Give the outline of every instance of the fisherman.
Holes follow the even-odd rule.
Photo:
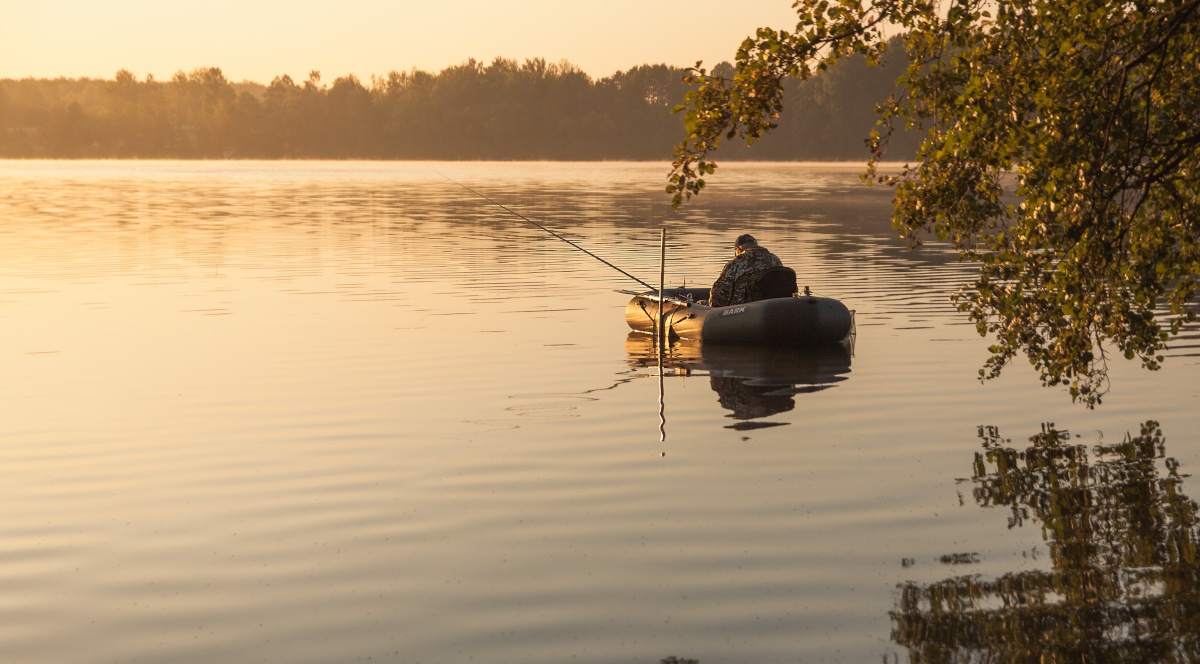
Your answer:
[[[710,292],[709,305],[713,307],[722,307],[752,301],[749,291],[759,276],[770,268],[783,266],[780,259],[765,248],[760,246],[755,238],[749,234],[742,234],[736,239],[734,247],[735,258],[728,262],[713,285]]]

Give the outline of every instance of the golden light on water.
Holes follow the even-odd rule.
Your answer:
[[[1049,565],[1040,528],[1008,528],[1008,512],[978,508],[967,494],[983,421],[1017,439],[1048,419],[1092,442],[1117,439],[1149,417],[1158,418],[1181,473],[1200,464],[1194,330],[1160,373],[1115,370],[1117,382],[1104,410],[1085,412],[1018,371],[985,386],[974,380],[984,344],[945,301],[968,270],[936,245],[911,253],[889,235],[886,192],[853,189],[854,168],[784,164],[733,166],[700,206],[675,214],[656,185],[660,164],[579,163],[49,162],[0,162],[0,576],[0,652],[18,661],[141,660],[148,661],[466,661],[656,661],[674,654],[709,661],[897,658],[889,616],[898,583],[935,584],[960,571],[941,560],[968,560],[972,576],[1035,573]],[[624,276],[440,177],[439,170],[511,204],[637,276],[658,273],[660,226],[668,224],[667,282],[704,283],[727,261],[729,240],[751,227],[816,293],[837,296],[859,312],[854,355],[673,345],[660,368],[652,342],[628,330]],[[1198,493],[1182,476],[1183,495]]]

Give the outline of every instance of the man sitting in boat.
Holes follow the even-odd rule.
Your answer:
[[[755,238],[749,234],[742,234],[736,239],[734,250],[735,258],[726,264],[720,275],[711,288],[708,304],[713,307],[722,307],[749,302],[755,299],[752,292],[758,280],[768,269],[782,267],[780,259],[765,248],[760,246]]]

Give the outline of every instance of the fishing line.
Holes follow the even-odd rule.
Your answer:
[[[656,291],[657,289],[642,280],[566,238],[540,224],[479,192],[464,184],[453,179],[438,171],[434,171],[443,177],[490,203],[529,223],[539,229],[566,243],[635,281],[649,290]]]

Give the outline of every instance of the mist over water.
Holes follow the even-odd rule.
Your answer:
[[[1200,373],[1195,328],[1173,343],[1163,370],[1150,373],[1117,359],[1105,405],[1087,412],[1018,363],[986,385],[975,378],[988,345],[947,301],[973,270],[936,242],[911,251],[892,236],[888,190],[859,185],[857,165],[724,165],[703,196],[674,213],[663,191],[665,165],[635,163],[11,162],[0,162],[0,615],[0,662],[133,661],[655,662],[673,655],[703,662],[904,661],[963,635],[916,629],[933,596],[988,594],[958,579],[1045,578],[1060,591],[1074,569],[1144,570],[1145,591],[1104,600],[1139,607],[1187,600],[1194,586],[1159,583],[1190,556],[1144,542],[1195,542],[1186,501],[1152,500],[1134,510],[1096,488],[1119,473],[1173,495],[1200,495],[1189,474],[1200,465]],[[674,345],[664,359],[664,440],[660,440],[658,358],[623,320],[632,280],[456,184],[468,185],[648,282],[657,279],[659,228],[668,228],[667,285],[708,286],[730,256],[733,237],[751,231],[817,294],[838,298],[857,312],[853,353],[805,353]],[[1062,455],[1035,453],[1055,440],[1084,447],[1070,458],[1097,471],[1076,478],[1107,511],[1089,514],[1093,528],[1059,528],[1028,494],[1082,501],[1045,484]],[[1071,555],[1099,531],[1137,541],[1141,557]],[[1182,627],[1146,619],[1155,638],[1190,653]],[[1120,622],[1100,617],[1090,643],[1110,641]],[[1143,528],[1127,514],[1176,514]],[[1046,601],[1065,613],[1075,606],[1067,596]],[[1004,492],[1009,480],[1031,487],[1032,494]]]

